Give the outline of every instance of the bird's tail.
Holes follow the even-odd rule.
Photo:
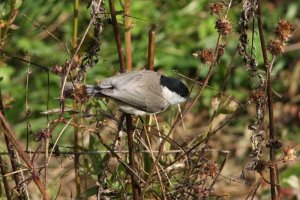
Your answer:
[[[74,84],[70,82],[68,82],[65,84],[64,91],[64,96],[67,98],[74,98],[76,92],[77,93],[82,95],[86,95],[86,97],[100,97],[102,96],[100,90],[98,86],[88,85],[84,85],[74,86]]]

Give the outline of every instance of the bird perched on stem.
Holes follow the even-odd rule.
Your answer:
[[[110,98],[119,104],[121,110],[126,113],[137,115],[141,115],[164,112],[169,106],[185,102],[188,99],[189,91],[186,85],[182,82],[180,80],[162,75],[160,73],[148,70],[141,70],[143,71],[138,71],[123,73],[103,80],[97,85],[86,85],[81,88],[81,94],[82,92],[89,98],[93,97],[100,98]],[[71,83],[66,83],[64,90],[64,97],[76,97],[76,87]]]

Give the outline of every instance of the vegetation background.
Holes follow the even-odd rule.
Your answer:
[[[48,116],[40,113],[50,109],[60,108],[60,101],[55,98],[60,98],[61,78],[51,72],[48,77],[47,71],[37,67],[34,63],[49,69],[54,66],[65,66],[73,52],[74,23],[74,2],[57,0],[39,1],[5,0],[0,3],[0,42],[1,55],[0,64],[1,90],[6,118],[20,142],[26,146],[28,151],[43,151],[44,143],[37,139],[37,135],[46,128],[49,121],[57,119],[58,114]],[[210,4],[215,2],[204,0],[172,0],[156,1],[144,0],[130,2],[130,13],[132,41],[132,61],[134,70],[140,70],[147,67],[148,32],[155,23],[155,70],[168,75],[182,79],[191,88],[194,83],[183,76],[203,81],[209,70],[209,66],[202,63],[192,54],[203,49],[215,48],[218,38],[216,27],[216,17],[210,14]],[[188,146],[202,135],[212,130],[234,113],[230,110],[220,111],[220,104],[226,107],[244,105],[249,100],[250,82],[241,57],[237,55],[232,64],[233,69],[224,89],[226,74],[234,56],[238,42],[237,24],[242,10],[242,2],[234,1],[228,15],[234,29],[223,42],[226,46],[224,54],[216,65],[212,77],[200,98],[184,120],[185,128],[179,127],[175,129],[172,138],[184,148]],[[251,159],[252,144],[250,139],[253,132],[247,128],[255,119],[255,104],[249,104],[244,109],[242,114],[230,120],[229,124],[210,137],[207,143],[210,150],[206,159],[215,162],[220,170],[224,157],[224,152],[229,152],[224,167],[214,186],[214,190],[204,194],[199,187],[190,198],[201,198],[206,195],[210,198],[244,199],[250,194],[261,174],[269,181],[268,169],[259,174],[256,170],[247,173],[245,180],[239,180],[243,169]],[[272,88],[279,95],[275,96],[273,108],[275,124],[275,133],[285,147],[299,149],[300,133],[300,30],[296,29],[283,54],[275,59],[272,71]],[[79,195],[74,173],[74,155],[61,155],[53,158],[48,170],[48,191],[51,199],[95,197],[97,176],[105,154],[87,154],[80,157],[79,171],[81,182]],[[87,70],[84,81],[90,84],[98,82],[119,72],[119,61],[113,27],[109,19],[109,5],[106,1],[105,6],[106,10],[98,61],[93,67]],[[296,26],[300,24],[300,1],[262,1],[263,26],[267,43],[274,37],[273,31],[280,19],[286,19]],[[297,158],[292,162],[280,162],[278,166],[281,189],[286,199],[300,199],[300,164]],[[116,191],[128,191],[126,170],[119,166],[116,170],[112,169],[107,184]],[[87,151],[106,150],[93,135],[84,128],[80,128],[80,143],[78,151]],[[80,1],[78,9],[78,40],[80,41],[91,19],[91,8],[88,8],[88,1]],[[61,152],[75,152],[74,129],[69,125],[57,143]],[[158,115],[158,119],[162,132],[166,134],[174,122],[177,111],[176,107]],[[122,40],[126,31],[124,23],[124,1],[114,1]],[[259,64],[259,70],[264,70],[258,30],[255,26],[254,39],[254,53]],[[271,199],[269,182],[264,181],[254,195],[256,199]],[[89,30],[77,57],[82,58],[88,50],[93,39],[93,31]],[[52,142],[54,142],[72,115],[65,113],[65,122],[58,125],[52,135]],[[32,200],[42,198],[32,181],[26,182]],[[80,109],[93,108],[99,106],[104,110],[108,110],[101,100],[87,102]],[[166,194],[171,196],[183,175],[171,176],[173,185]],[[115,129],[103,131],[105,140],[108,144],[116,133]],[[174,160],[176,155],[163,157],[162,166]],[[79,124],[92,124],[96,119],[79,119]],[[224,103],[220,90],[230,97],[230,104]],[[0,152],[7,152],[2,133]],[[8,156],[1,154],[5,162],[5,166],[10,173]],[[1,181],[0,198],[7,198]],[[117,112],[116,106],[110,102],[109,107],[113,113]],[[35,161],[40,167],[43,161],[42,154]],[[279,161],[284,152],[279,149],[276,154]],[[73,102],[68,99],[65,107],[72,108]],[[9,184],[13,189],[12,175],[8,175]],[[200,86],[199,85],[190,96],[194,98]],[[166,150],[177,149],[167,144]],[[267,149],[264,144],[264,154],[267,160]],[[116,126],[107,119],[108,126]],[[65,49],[64,44],[70,49],[70,53]],[[25,179],[31,176],[25,172]],[[180,185],[189,188],[188,183]],[[148,194],[152,198],[156,197],[152,194]],[[21,59],[29,61],[24,63]],[[122,155],[125,161],[127,157]],[[104,120],[102,115],[99,119]],[[201,172],[193,175],[198,176]]]

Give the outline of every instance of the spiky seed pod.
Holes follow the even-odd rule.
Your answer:
[[[226,18],[221,18],[217,20],[215,28],[217,29],[218,33],[222,34],[220,35],[225,35],[225,36],[230,34],[232,31],[232,25],[230,21],[231,20],[229,20]]]
[[[282,40],[276,39],[272,39],[269,43],[267,48],[272,55],[276,55],[276,56],[284,53],[284,42]]]
[[[211,3],[209,7],[210,7],[210,11],[211,15],[215,15],[220,16],[223,10],[223,3],[219,3],[221,2],[217,3]]]
[[[289,40],[292,35],[292,34],[296,29],[296,27],[294,25],[283,19],[279,20],[277,27],[274,30],[274,32],[276,36],[279,40],[281,40],[285,42]]]
[[[214,54],[212,49],[203,49],[205,50],[195,52],[194,54],[193,52],[193,56],[200,59],[202,63],[209,65],[210,64],[214,61]]]

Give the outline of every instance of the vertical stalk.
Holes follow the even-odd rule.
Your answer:
[[[153,71],[154,69],[154,57],[155,51],[154,53],[155,45],[155,30],[154,32],[155,26],[152,26],[150,30],[149,31],[148,51],[148,69]]]
[[[114,1],[113,0],[109,0],[110,11],[111,15],[112,23],[116,42],[120,65],[120,70],[123,74],[125,71],[125,62],[123,50],[121,40],[119,29],[116,17],[114,5]],[[128,135],[128,143],[130,166],[134,172],[137,172],[134,157],[134,153],[133,128],[132,119],[130,114],[126,114],[126,123]],[[130,171],[131,180],[132,184],[133,195],[133,199],[136,200],[140,199],[140,196],[141,190],[139,186],[138,181],[136,181],[136,177],[135,174]]]
[[[74,132],[74,149],[75,153],[74,160],[75,176],[76,192],[76,198],[78,198],[81,193],[81,186],[80,188],[81,183],[79,171],[80,165],[80,160],[79,156],[81,155],[77,154],[77,153],[79,149],[79,134],[78,123],[78,119],[76,114],[75,113],[72,117],[75,125],[73,130]],[[78,17],[79,13],[78,12],[79,4],[79,0],[74,0],[73,25],[73,50],[76,50],[78,46],[78,39],[77,41],[78,35]],[[75,101],[73,103],[73,107],[75,110],[79,108],[78,107]],[[75,56],[75,60],[76,59],[79,57]]]
[[[45,172],[44,183],[46,190],[47,188],[47,178],[48,166],[49,162],[48,164],[49,156],[49,144],[50,140],[48,139],[51,137],[46,137],[45,144],[45,163],[44,168],[45,166]],[[49,110],[49,106],[50,90],[50,75],[48,70],[47,73],[47,110]],[[47,114],[47,128],[46,130],[48,134],[50,130],[49,127],[49,114]]]
[[[126,122],[128,138],[128,142],[129,158],[129,165],[133,171],[137,173],[137,168],[134,156],[134,144],[133,133],[134,129],[132,123],[132,118],[130,114],[126,114]],[[131,170],[130,172],[131,180],[133,195],[133,199],[135,200],[139,200],[140,198],[141,193],[141,189],[139,185],[139,183],[135,175]]]
[[[109,3],[111,18],[114,31],[114,34],[116,42],[117,48],[119,59],[120,65],[120,69],[121,73],[124,73],[126,71],[125,68],[125,61],[124,56],[123,49],[121,41],[120,32],[119,30],[117,21],[116,16],[114,5],[114,1],[113,0],[109,0]]]
[[[154,57],[155,39],[155,31],[154,33],[155,26],[152,26],[149,31],[148,36],[148,69],[154,71]],[[153,163],[150,156],[151,155],[146,152],[144,154],[144,168],[145,172],[149,173],[151,169],[151,164]],[[146,134],[148,133],[146,132],[150,132],[152,120],[152,115],[147,115],[146,118],[146,124],[150,124],[149,125],[148,131],[145,131],[144,137],[145,143],[147,140],[149,147],[149,149],[151,149],[151,145],[150,140]],[[145,178],[148,178],[148,175],[146,175]]]
[[[270,72],[271,74],[271,70],[269,62],[268,63],[267,51],[264,34],[263,28],[262,17],[261,5],[261,1],[259,0],[258,3],[258,10],[257,8],[258,15],[257,17],[258,21],[258,25],[261,44],[261,47],[263,56],[265,69],[267,76],[267,82],[266,80],[267,88],[268,112],[269,116],[269,138],[271,142],[270,149],[270,161],[276,165],[274,166],[270,166],[270,172],[271,192],[272,200],[275,200],[277,195],[276,196],[276,191],[275,189],[277,184],[279,184],[276,179],[278,171],[277,167],[275,155],[275,149],[272,144],[276,139],[274,128],[273,107],[272,90]]]
[[[74,14],[73,21],[73,49],[76,49],[78,45],[78,39],[77,41],[78,35],[78,16],[79,0],[74,0],[74,9],[73,16]]]
[[[125,0],[125,18],[124,16],[125,23],[125,44],[126,50],[125,48],[126,54],[126,60],[127,70],[130,71],[132,70],[132,55],[131,38],[131,27],[130,10],[130,0]]]

